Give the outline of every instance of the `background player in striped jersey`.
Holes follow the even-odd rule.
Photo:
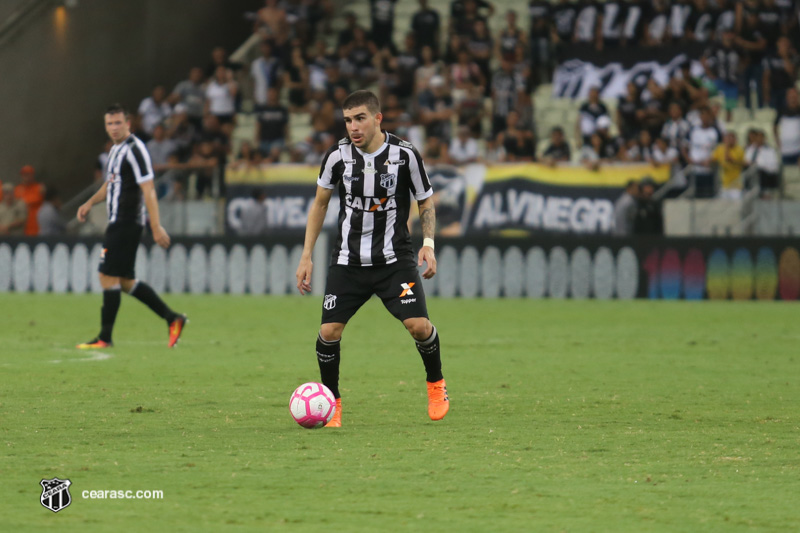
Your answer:
[[[336,414],[327,427],[341,427],[341,400],[339,389],[340,340],[347,322],[373,294],[378,294],[387,309],[402,322],[415,341],[425,367],[428,393],[428,412],[431,419],[440,420],[447,414],[449,407],[445,381],[442,376],[439,337],[437,331],[428,318],[425,296],[417,266],[427,265],[422,277],[429,280],[437,273],[434,247],[435,213],[432,197],[433,191],[420,155],[411,144],[381,130],[382,115],[377,97],[369,91],[356,91],[347,97],[342,106],[348,135],[328,150],[322,163],[315,200],[309,212],[303,252],[296,274],[300,294],[309,293],[312,270],[312,251],[319,235],[334,188],[338,187],[340,200],[337,241],[333,253],[326,286],[321,325],[316,347],[322,382],[334,393],[337,405]],[[416,261],[407,224],[412,194],[418,204],[424,240]]]
[[[172,347],[177,343],[187,319],[185,315],[176,313],[169,308],[149,285],[135,279],[135,264],[136,254],[146,219],[145,207],[148,213],[155,243],[166,249],[170,243],[169,235],[161,225],[156,194],[153,181],[154,177],[150,156],[144,143],[131,133],[129,116],[124,108],[117,104],[108,108],[104,116],[106,132],[114,144],[109,154],[105,170],[105,180],[100,189],[85,203],[78,208],[77,219],[84,222],[93,205],[106,200],[109,223],[105,233],[99,271],[99,277],[103,292],[103,303],[101,311],[101,331],[97,338],[76,346],[83,349],[112,347],[112,332],[121,300],[121,290],[140,300],[167,322],[169,334],[168,346]]]

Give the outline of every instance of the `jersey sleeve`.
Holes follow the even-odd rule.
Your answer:
[[[334,145],[326,153],[321,164],[320,173],[317,180],[317,185],[326,189],[334,189],[341,178],[341,166],[342,159],[340,150],[338,149],[338,145]]]
[[[130,147],[126,159],[133,171],[137,183],[140,184],[154,179],[154,173],[150,156],[147,150],[143,145],[141,146],[137,143]]]
[[[421,201],[430,197],[433,193],[432,186],[428,176],[421,156],[415,148],[408,149],[409,155],[409,167],[412,191],[416,200]]]

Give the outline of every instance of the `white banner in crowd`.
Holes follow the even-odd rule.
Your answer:
[[[616,99],[626,94],[626,84],[632,80],[642,88],[651,77],[661,86],[665,86],[673,75],[687,59],[686,54],[678,54],[666,63],[655,61],[639,62],[627,68],[620,63],[614,62],[603,65],[598,65],[578,59],[568,60],[559,65],[554,74],[553,85],[553,98],[569,98],[583,100],[587,98],[591,87],[600,87],[602,99]],[[692,76],[700,76],[704,73],[702,66],[698,61],[692,61]]]

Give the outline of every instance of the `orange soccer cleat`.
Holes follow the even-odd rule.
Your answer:
[[[330,421],[324,427],[342,427],[341,418],[341,397],[335,400],[336,407],[334,414]]]
[[[433,383],[427,381],[428,403],[428,411],[429,417],[433,420],[442,420],[449,411],[449,399],[447,395],[446,383],[444,379],[443,379]]]
[[[76,349],[97,349],[113,347],[113,343],[104,341],[98,338],[96,338],[90,341],[76,345]]]
[[[185,326],[188,322],[186,315],[180,315],[172,321],[169,325],[169,338],[168,347],[170,348],[174,347],[177,343],[180,337]]]

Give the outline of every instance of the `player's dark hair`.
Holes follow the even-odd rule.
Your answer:
[[[123,113],[126,119],[129,118],[129,113],[120,103],[115,103],[108,106],[106,110],[105,114],[114,114]]]
[[[344,101],[342,105],[343,111],[361,106],[366,106],[369,112],[374,115],[381,112],[380,103],[377,96],[373,92],[366,90],[357,90],[349,95]]]

